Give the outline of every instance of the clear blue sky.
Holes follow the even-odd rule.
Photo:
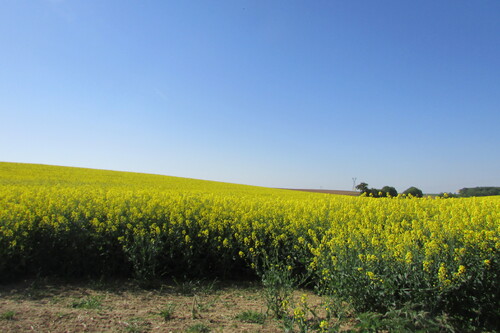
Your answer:
[[[394,186],[400,191],[415,185],[428,194],[475,186],[500,186],[500,0],[383,1],[177,1],[7,0],[0,2],[0,160],[144,172],[273,187],[351,189],[353,176],[373,187]]]

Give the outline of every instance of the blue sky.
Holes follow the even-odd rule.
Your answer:
[[[351,189],[353,176],[373,187],[394,186],[400,191],[415,185],[428,194],[475,186],[500,186],[500,2],[496,0],[386,1],[177,1],[8,0],[0,2],[0,160],[144,172],[273,187]]]

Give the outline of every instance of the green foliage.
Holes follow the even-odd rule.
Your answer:
[[[437,195],[438,197],[447,199],[448,198],[458,198],[459,196],[459,195],[452,193],[443,192]]]
[[[462,197],[470,197],[477,196],[475,197],[486,196],[493,196],[500,195],[500,187],[477,187],[473,188],[463,188],[459,190],[459,195]]]
[[[453,314],[455,320],[465,327],[470,326],[472,331],[478,327],[482,327],[494,330],[499,329],[500,307],[496,306],[489,306],[492,304],[500,304],[500,264],[497,253],[494,259],[487,259],[481,262],[475,261],[472,257],[464,258],[464,263],[467,267],[466,271],[461,274],[455,273],[455,283],[440,291],[440,299],[436,304],[439,309],[448,314]],[[487,269],[483,269],[486,265]]]
[[[266,316],[270,313],[277,318],[280,319],[284,318],[287,314],[288,308],[296,282],[290,269],[285,265],[277,263],[270,263],[264,272],[261,277],[264,288],[264,295],[267,306],[267,311]]]
[[[250,310],[239,313],[235,318],[243,322],[253,323],[260,324],[264,324],[264,323],[266,319],[266,314],[259,312],[251,310]]]
[[[191,326],[185,331],[188,333],[208,333],[211,331],[210,329],[207,325],[202,323],[198,323]]]
[[[415,187],[411,187],[407,189],[402,193],[405,195],[411,195],[411,196],[420,198],[423,197],[423,192],[419,189]]]
[[[126,332],[132,333],[136,333],[149,332],[150,330],[150,323],[142,318],[138,317],[129,320],[129,322],[125,322],[126,325],[127,323],[126,329],[125,327]]]
[[[385,313],[369,312],[360,313],[357,318],[357,323],[355,328],[363,332],[378,332],[382,331],[397,332],[406,332],[410,333],[415,332],[455,332],[454,328],[445,316],[432,317],[428,312],[416,309],[414,305],[407,304],[404,308],[392,309]]]
[[[159,313],[160,316],[166,321],[168,321],[172,319],[176,308],[176,305],[172,303],[169,303],[163,307]]]
[[[398,191],[393,187],[389,186],[384,186],[381,190],[381,191],[383,194],[383,196],[387,196],[396,197],[398,195]]]
[[[361,193],[365,193],[369,190],[368,185],[367,183],[363,182],[355,186],[356,190],[360,191]]]
[[[101,299],[102,301],[102,296],[89,296],[82,299],[73,301],[70,307],[81,309],[97,309],[101,308],[102,304]]]
[[[16,313],[13,311],[6,311],[2,313],[0,313],[0,320],[14,320],[14,317]]]
[[[391,197],[396,197],[399,195],[398,194],[397,190],[393,187],[389,186],[385,186],[381,189],[371,188],[369,188],[367,183],[362,183],[356,186],[356,187],[360,192],[366,196],[377,198],[390,196]]]
[[[162,239],[159,235],[143,234],[139,233],[135,233],[129,236],[131,240],[127,242],[124,242],[124,251],[132,264],[134,275],[139,282],[145,286],[148,286],[154,278],[158,277],[157,270],[159,263],[159,256],[160,252],[163,248]]]

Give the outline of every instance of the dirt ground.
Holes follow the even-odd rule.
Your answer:
[[[107,283],[99,282],[53,282],[46,280],[30,280],[14,284],[0,286],[0,331],[7,332],[197,332],[283,332],[281,322],[266,316],[260,323],[245,322],[241,317],[242,312],[249,311],[265,314],[267,309],[262,289],[257,283],[220,283],[192,281],[184,282],[171,282],[154,289],[144,289],[129,281]],[[312,307],[319,306],[321,299],[307,291],[297,291],[297,297],[304,293],[308,294],[308,301]]]

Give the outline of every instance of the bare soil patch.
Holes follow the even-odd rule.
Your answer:
[[[0,314],[6,314],[0,320],[1,332],[185,332],[194,327],[207,329],[212,332],[283,332],[281,322],[267,316],[262,323],[245,322],[239,318],[244,311],[253,311],[265,314],[267,309],[263,295],[261,286],[255,283],[227,283],[223,285],[188,283],[169,283],[153,290],[142,289],[132,282],[126,281],[107,283],[86,282],[68,283],[32,280],[10,285],[0,286]],[[297,291],[298,294],[306,293],[312,306],[322,301],[309,291]]]

